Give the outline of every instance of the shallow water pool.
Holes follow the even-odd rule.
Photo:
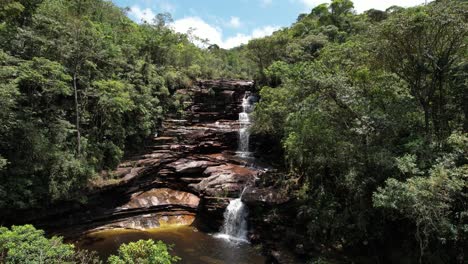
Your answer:
[[[96,251],[105,260],[110,254],[116,254],[118,247],[122,244],[137,241],[141,239],[148,240],[146,239],[160,240],[168,244],[174,245],[171,255],[177,255],[183,259],[176,263],[191,264],[261,264],[265,263],[265,258],[260,254],[259,250],[246,243],[234,243],[222,238],[198,231],[192,227],[183,226],[179,227],[171,227],[161,228],[145,231],[119,229],[115,230],[102,231],[86,235],[77,242],[77,247],[81,249],[86,249]]]

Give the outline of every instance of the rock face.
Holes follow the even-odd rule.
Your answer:
[[[224,165],[209,167],[202,173],[208,177],[203,179],[200,183],[189,185],[199,192],[209,196],[219,197],[222,196],[228,196],[233,197],[241,192],[249,181],[253,181],[254,179],[259,173],[258,171],[234,164],[224,164]]]
[[[89,203],[85,206],[80,206],[79,212],[67,214],[62,223],[52,221],[50,225],[58,226],[65,225],[84,225],[83,229],[128,228],[142,229],[153,228],[168,224],[180,224],[189,225],[196,219],[206,219],[212,227],[217,228],[222,223],[224,210],[232,198],[238,198],[247,183],[251,182],[263,172],[247,167],[247,161],[234,155],[238,144],[239,114],[242,110],[241,104],[246,93],[250,94],[255,89],[253,81],[227,80],[210,80],[196,82],[192,88],[178,91],[186,99],[183,103],[186,109],[184,119],[170,119],[163,122],[162,128],[141,152],[123,161],[115,170],[101,173],[110,180],[97,183],[94,188],[94,192],[89,194]]]
[[[286,194],[278,192],[278,189],[271,187],[255,187],[249,186],[244,190],[242,197],[242,201],[248,205],[259,206],[264,204],[272,206],[276,205],[280,205],[286,203],[292,198]]]
[[[116,228],[141,230],[152,229],[166,226],[181,225],[191,225],[195,220],[195,214],[186,212],[169,213],[165,212],[166,213],[154,213],[144,214],[126,218],[124,219],[120,219],[117,221],[105,224],[94,229],[93,228],[93,232],[100,230],[112,229]]]
[[[237,120],[239,111],[240,113],[242,99],[246,91],[252,91],[254,87],[254,81],[232,80],[205,80],[203,81],[199,81],[191,90],[179,90],[178,92],[190,96],[190,100],[186,102],[189,107],[188,116],[188,120],[196,123],[201,122],[214,122],[221,119],[233,120]]]
[[[117,209],[122,210],[134,209],[143,208],[147,208],[155,206],[167,205],[176,204],[197,208],[200,200],[197,196],[191,193],[183,192],[166,188],[161,188],[159,189],[155,188],[148,191],[138,192],[132,194],[129,202],[124,205],[117,208]]]

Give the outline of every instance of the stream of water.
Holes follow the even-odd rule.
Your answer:
[[[225,239],[230,242],[241,243],[248,243],[247,233],[248,234],[247,224],[248,208],[241,200],[242,193],[239,198],[231,200],[224,213],[224,221],[222,229],[220,233],[216,234],[216,237]],[[239,122],[240,126],[239,131],[239,138],[237,156],[244,158],[253,158],[252,152],[251,152],[249,147],[250,139],[250,126],[251,128],[250,114],[253,110],[253,103],[251,102],[249,94],[246,93],[243,98],[242,105],[242,111],[239,115]]]
[[[250,114],[253,110],[253,105],[248,94],[245,94],[242,103],[242,111],[239,115],[239,126],[240,124],[239,133],[239,138],[238,149],[236,153],[238,157],[244,158],[248,158],[252,157],[252,153],[249,149],[250,139],[250,129],[251,125]]]
[[[224,214],[224,221],[223,226],[221,232],[215,235],[217,238],[221,238],[227,241],[237,243],[248,243],[247,232],[248,234],[247,223],[247,216],[248,212],[247,207],[241,200],[241,198],[238,198],[231,201],[230,202]]]

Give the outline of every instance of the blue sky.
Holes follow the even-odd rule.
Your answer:
[[[129,17],[138,23],[144,20],[151,22],[156,14],[164,12],[170,12],[174,20],[172,27],[179,32],[186,33],[191,27],[194,35],[204,39],[208,39],[210,43],[217,44],[224,48],[232,48],[246,43],[251,39],[269,35],[277,29],[291,25],[300,13],[310,12],[313,7],[321,3],[330,1],[324,0],[111,0],[119,6],[130,8]],[[355,8],[357,13],[373,8],[383,10],[393,5],[408,7],[424,3],[424,0],[354,0]]]

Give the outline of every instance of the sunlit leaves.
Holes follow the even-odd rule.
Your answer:
[[[121,245],[118,251],[118,255],[114,255],[110,256],[108,262],[111,264],[132,264],[136,263],[143,264],[169,264],[177,262],[180,258],[172,255],[168,252],[172,249],[161,241],[156,242],[152,240],[139,240],[139,241]]]

